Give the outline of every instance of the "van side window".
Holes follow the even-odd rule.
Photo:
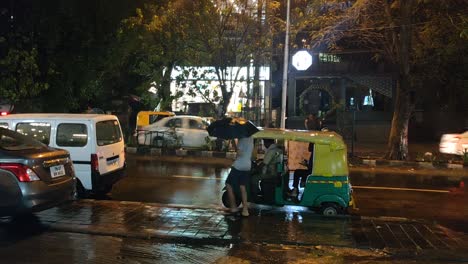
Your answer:
[[[28,123],[18,123],[16,126],[16,131],[22,134],[33,138],[47,145],[49,145],[50,141],[51,131],[51,124],[46,122],[32,122]]]
[[[85,124],[60,123],[57,127],[57,131],[56,142],[57,146],[64,147],[81,147],[87,145],[88,135],[87,128]]]
[[[119,124],[116,120],[107,120],[105,121],[97,122],[96,127],[96,136],[97,144],[100,146],[112,144],[122,141],[122,137]]]

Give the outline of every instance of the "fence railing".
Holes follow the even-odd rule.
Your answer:
[[[137,147],[144,147],[167,148],[177,148],[181,147],[182,143],[181,139],[177,137],[174,131],[157,131],[137,130],[136,137],[135,139]]]

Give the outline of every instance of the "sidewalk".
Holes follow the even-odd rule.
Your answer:
[[[272,207],[257,207],[252,210],[252,215],[247,218],[224,216],[218,208],[199,208],[181,207],[135,202],[80,200],[72,203],[38,213],[40,221],[54,231],[144,239],[160,239],[175,243],[192,243],[218,245],[227,245],[240,242],[308,246],[329,246],[341,248],[355,248],[369,250],[380,249],[391,255],[427,256],[446,261],[468,261],[468,235],[451,231],[441,226],[430,223],[397,218],[375,218],[347,217],[325,218],[306,210],[288,208],[284,210]]]

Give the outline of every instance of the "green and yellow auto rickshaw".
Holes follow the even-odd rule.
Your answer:
[[[247,186],[249,202],[260,204],[277,205],[275,206],[294,205],[307,207],[324,215],[334,215],[347,213],[347,209],[353,205],[352,190],[349,180],[346,145],[341,136],[333,132],[276,129],[266,128],[252,135],[256,142],[255,152],[259,149],[262,139],[274,139],[283,149],[283,155],[276,165],[278,169],[276,174],[262,180],[258,183],[254,182],[251,184],[260,184],[262,193],[254,193],[252,186]],[[298,196],[294,197],[290,195],[289,183],[294,171],[303,169],[303,161],[310,158],[310,151],[313,151],[313,156],[311,172],[304,180]],[[240,206],[240,192],[238,186],[234,186],[237,203]],[[224,206],[228,207],[227,194],[225,190],[222,199]],[[261,158],[261,153],[256,155]]]

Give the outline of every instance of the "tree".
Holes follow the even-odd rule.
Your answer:
[[[150,103],[153,107],[159,104],[162,109],[169,110],[173,100],[181,96],[179,92],[171,95],[171,76],[175,67],[187,65],[192,58],[193,51],[196,46],[193,41],[192,34],[196,21],[193,20],[194,12],[198,9],[200,5],[197,1],[183,0],[178,0],[170,1],[166,0],[153,3],[148,3],[137,9],[136,16],[129,17],[123,21],[123,26],[119,34],[121,47],[118,60],[125,63],[133,74],[137,76],[140,80],[140,84],[137,90],[138,94],[143,96],[146,101]],[[153,86],[157,92],[157,98],[153,98],[147,90]]]
[[[30,101],[44,91],[48,89],[49,85],[46,80],[47,77],[52,71],[40,67],[37,45],[33,41],[32,36],[24,24],[25,17],[16,16],[16,13],[10,9],[8,5],[0,5],[0,20],[1,24],[0,29],[0,100],[16,107],[21,101]],[[23,104],[30,107],[35,104],[30,104]]]
[[[467,75],[465,58],[467,57],[468,49],[466,44],[468,37],[466,34],[468,26],[468,14],[466,4],[462,1],[431,1],[426,3],[422,11],[419,16],[422,23],[418,27],[419,30],[414,43],[414,59],[415,63],[414,72],[414,84],[417,88],[418,94],[426,95],[424,102],[419,102],[419,104],[430,109],[463,113],[466,117],[468,114],[468,90],[466,85]]]
[[[0,98],[7,101],[9,104],[14,105],[22,101],[35,97],[48,88],[48,84],[42,81],[42,74],[37,63],[37,51],[34,47],[30,50],[26,49],[9,48],[7,52],[6,56],[0,59]]]
[[[241,75],[242,67],[249,66],[252,61],[256,70],[266,61],[271,45],[271,38],[267,31],[261,32],[267,25],[261,20],[267,8],[266,1],[259,1],[255,3],[239,0],[219,0],[217,1],[200,1],[200,7],[194,15],[197,26],[192,37],[197,43],[198,49],[196,58],[192,64],[212,66],[212,68],[201,73],[196,70],[186,71],[179,82],[183,83],[183,79],[191,75],[203,77],[214,74],[220,93],[208,90],[206,83],[194,82],[182,84],[190,86],[192,95],[201,95],[209,102],[217,106],[217,117],[223,117],[234,93],[234,87],[240,82],[250,82]]]
[[[17,0],[0,2],[0,30],[5,39],[0,44],[0,57],[5,65],[10,58],[17,58],[22,60],[9,65],[10,71],[21,64],[23,68],[27,62],[29,65],[28,73],[32,81],[27,87],[30,91],[19,99],[22,103],[26,99],[34,100],[34,104],[20,103],[24,106],[34,105],[35,109],[26,109],[30,111],[55,111],[59,112],[74,111],[83,111],[86,102],[92,100],[101,106],[110,105],[110,98],[119,94],[120,88],[125,86],[116,87],[116,82],[109,80],[109,75],[105,75],[105,69],[109,68],[106,54],[115,39],[116,30],[124,17],[128,17],[142,0],[131,1],[121,0],[112,1],[113,8],[109,8],[109,0],[73,0],[65,1],[53,0],[47,1]],[[25,76],[20,82],[26,82],[29,76]]]
[[[453,15],[454,9],[449,7],[457,6],[466,9],[461,1],[377,0],[357,0],[348,8],[349,1],[330,1],[327,6],[318,1],[320,7],[315,14],[318,18],[310,23],[319,26],[318,32],[313,32],[312,37],[320,44],[326,44],[329,49],[338,50],[349,48],[366,48],[375,52],[374,59],[384,61],[395,70],[397,82],[394,110],[386,157],[390,159],[408,159],[408,125],[415,103],[415,94],[418,87],[415,82],[418,77],[416,67],[423,65],[416,55],[418,51],[423,53],[430,48],[429,46],[417,45],[415,40],[419,40],[424,32],[415,29],[419,29],[421,25],[428,25],[433,20],[427,21],[422,20],[430,17],[423,14],[436,10],[441,7],[446,11],[451,10]],[[457,16],[451,17],[458,20]],[[430,26],[439,27],[434,24]]]
[[[109,8],[110,1],[104,0],[79,0],[63,1],[53,0],[38,4],[34,3],[31,15],[34,24],[33,29],[36,33],[36,41],[39,45],[40,54],[43,67],[52,67],[56,68],[56,74],[48,79],[50,86],[48,92],[43,94],[46,109],[54,111],[83,111],[90,101],[94,106],[106,109],[110,108],[112,99],[125,93],[125,81],[120,80],[116,81],[113,74],[107,74],[110,68],[108,56],[108,52],[116,39],[117,29],[120,25],[121,20],[134,12],[136,6],[142,2],[138,0],[132,1],[118,0],[112,1],[112,8]]]

